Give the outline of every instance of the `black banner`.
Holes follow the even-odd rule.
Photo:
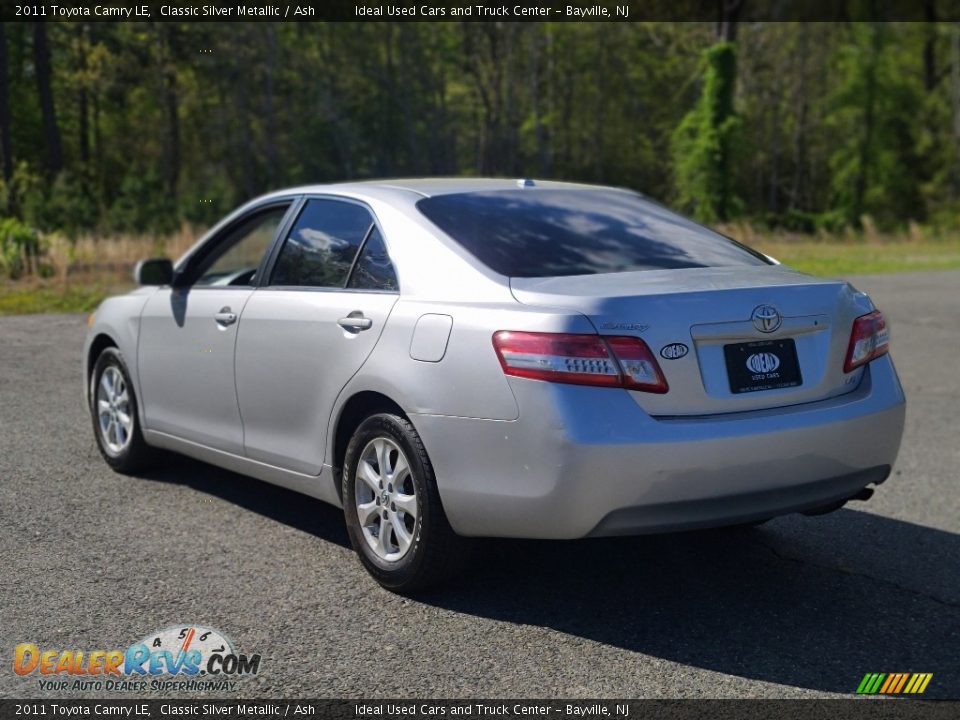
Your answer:
[[[718,21],[722,12],[741,21],[960,21],[960,0],[935,0],[931,4],[910,0],[517,0],[501,2],[479,2],[472,0],[319,0],[295,3],[266,0],[231,2],[223,0],[152,2],[92,0],[88,2],[3,2],[0,21],[148,21],[152,22],[209,21],[213,22],[246,21],[456,21],[479,22],[504,21],[518,22],[545,21],[555,22]]]
[[[474,720],[703,720],[879,720],[954,720],[960,713],[960,702],[864,698],[844,700],[458,700],[212,700],[0,700],[0,720],[11,718],[47,718],[111,717],[145,720],[149,718],[178,718],[188,720],[195,718],[317,718],[333,720],[372,720],[379,718],[410,720],[449,720],[456,717]]]

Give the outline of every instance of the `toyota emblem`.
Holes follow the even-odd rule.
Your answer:
[[[770,305],[760,305],[753,310],[751,317],[754,326],[759,332],[770,333],[775,331],[782,325],[782,317],[777,309]]]

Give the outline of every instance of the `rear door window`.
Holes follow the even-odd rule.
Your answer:
[[[478,260],[497,273],[513,277],[545,277],[677,268],[765,265],[771,263],[762,254],[680,216],[636,194],[624,191],[593,189],[522,189],[440,195],[418,201],[418,210]]]
[[[324,199],[309,199],[303,208],[282,247],[274,268],[270,284],[277,286],[301,286],[327,288],[344,288],[358,251],[373,226],[373,217],[367,209],[354,203]]]
[[[397,277],[379,229],[375,225],[371,230],[369,235],[357,260],[347,286],[351,289],[394,291],[398,289]]]

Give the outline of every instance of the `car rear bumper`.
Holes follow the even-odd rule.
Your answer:
[[[432,459],[444,508],[455,530],[464,535],[563,539],[589,536],[660,532],[737,523],[820,507],[848,498],[869,484],[883,482],[896,458],[904,424],[905,399],[889,356],[873,361],[855,391],[827,400],[784,408],[702,417],[650,418],[625,391],[556,384],[510,378],[522,413],[516,421],[497,421],[429,415],[411,416]]]

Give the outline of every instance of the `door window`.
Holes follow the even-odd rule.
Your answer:
[[[209,257],[204,260],[198,270],[200,276],[194,284],[200,287],[253,286],[257,270],[288,208],[286,205],[269,209],[255,216],[232,232],[228,230],[228,237],[218,244]]]
[[[350,277],[347,287],[353,289],[393,291],[398,291],[398,285],[396,275],[381,234],[375,226],[371,231],[358,258]]]
[[[357,252],[373,225],[373,218],[369,211],[357,204],[333,200],[313,199],[307,202],[284,243],[274,269],[271,284],[279,286],[302,286],[328,288],[344,288]]]

